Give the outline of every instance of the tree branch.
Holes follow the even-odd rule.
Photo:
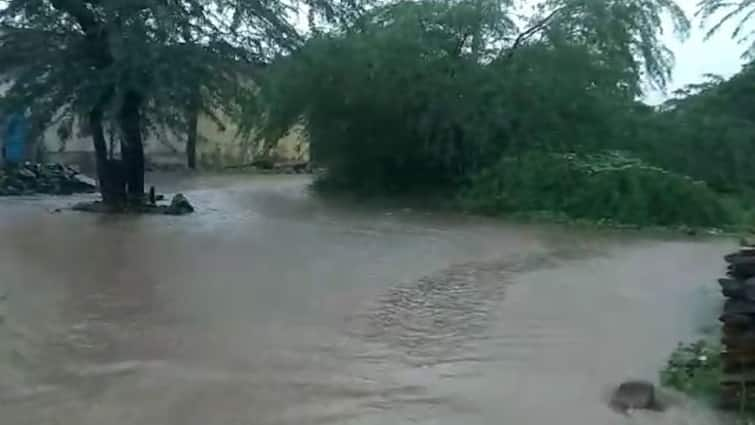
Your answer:
[[[567,8],[567,6],[562,6],[552,11],[551,13],[518,35],[506,56],[507,59],[512,57],[515,51],[519,47],[530,38],[540,31],[559,13]]]

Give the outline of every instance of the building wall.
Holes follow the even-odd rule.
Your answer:
[[[225,128],[220,128],[215,121],[206,116],[200,116],[198,122],[198,132],[197,159],[200,166],[211,168],[219,168],[249,164],[259,151],[260,142],[245,140],[237,135],[238,127],[229,120]],[[75,134],[67,140],[62,141],[56,128],[50,128],[45,131],[43,138],[44,149],[49,160],[78,164],[81,168],[90,169],[94,163],[94,151],[91,137]],[[186,156],[184,139],[173,134],[167,134],[159,139],[152,135],[145,139],[144,146],[146,157],[150,163],[160,166],[169,165],[184,166]],[[308,160],[309,154],[307,145],[304,141],[300,127],[296,127],[280,140],[274,154],[282,160]]]
[[[198,159],[200,163],[210,167],[219,167],[249,164],[260,151],[261,144],[259,140],[250,141],[237,137],[238,127],[232,123],[223,129],[218,128],[217,124],[207,117],[200,117],[198,124],[198,131],[202,140],[198,143]],[[302,133],[301,127],[297,126],[279,140],[273,154],[283,160],[309,160],[308,146]]]

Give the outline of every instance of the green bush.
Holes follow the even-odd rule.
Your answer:
[[[461,205],[471,211],[489,214],[521,212],[562,214],[574,219],[587,219],[637,225],[664,225],[721,226],[733,223],[733,216],[717,196],[706,184],[647,164],[623,153],[614,151],[588,155],[529,152],[517,157],[506,157],[472,178],[460,194]]]
[[[703,340],[688,344],[679,344],[670,356],[666,366],[660,373],[660,381],[663,386],[669,387],[694,397],[714,401],[717,397],[720,388],[719,383],[721,376],[721,370],[720,347]]]

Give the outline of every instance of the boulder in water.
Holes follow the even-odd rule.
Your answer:
[[[611,396],[610,405],[614,410],[627,414],[629,410],[635,409],[654,410],[659,411],[664,409],[656,398],[656,390],[654,384],[646,381],[634,380],[621,383],[614,391]]]
[[[181,215],[188,214],[194,212],[194,208],[188,200],[182,193],[177,193],[172,199],[170,204],[165,211],[168,215]]]

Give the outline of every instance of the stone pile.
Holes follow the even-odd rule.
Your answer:
[[[724,407],[737,408],[745,402],[749,404],[755,401],[755,246],[743,242],[740,251],[724,256],[727,265],[727,278],[718,279],[722,292],[726,299],[720,320],[723,324],[722,335],[722,359],[723,375],[721,382],[721,391]]]
[[[66,195],[77,193],[90,193],[96,191],[96,182],[80,173],[74,168],[60,164],[27,163],[17,165],[0,167],[0,196],[13,196],[43,194]]]

